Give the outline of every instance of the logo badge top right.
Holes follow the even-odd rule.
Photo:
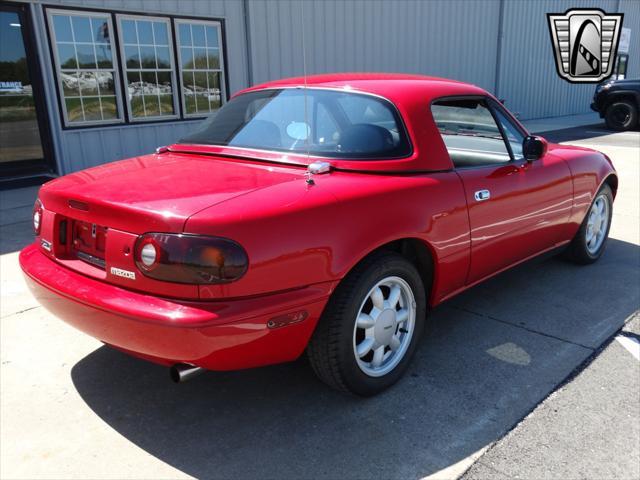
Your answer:
[[[547,14],[549,28],[554,49],[557,71],[560,77],[572,83],[597,83],[612,75],[615,62],[623,16],[623,14],[608,14],[598,9],[571,9],[562,14]]]

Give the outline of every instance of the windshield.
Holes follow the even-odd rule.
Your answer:
[[[330,90],[296,88],[290,89],[262,90],[239,95],[206,120],[198,131],[180,140],[180,143],[217,145],[303,153],[318,156],[358,159],[384,159],[408,156],[411,150],[407,135],[397,112],[388,101],[370,95]]]

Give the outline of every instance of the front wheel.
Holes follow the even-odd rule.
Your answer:
[[[567,249],[567,254],[569,258],[577,263],[588,264],[595,262],[603,253],[608,237],[612,217],[613,195],[610,187],[605,184],[597,193],[585,218],[579,230]]]
[[[333,388],[363,396],[373,395],[389,387],[401,377],[408,365],[423,331],[426,314],[426,294],[422,280],[414,265],[401,255],[391,252],[374,255],[360,264],[343,280],[330,299],[307,350],[311,365],[319,378]]]

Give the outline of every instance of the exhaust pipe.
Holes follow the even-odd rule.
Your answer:
[[[191,364],[183,363],[179,363],[174,365],[170,368],[170,377],[173,382],[178,383],[182,383],[195,377],[204,371],[204,369],[200,367]]]

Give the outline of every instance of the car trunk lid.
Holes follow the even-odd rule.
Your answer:
[[[196,285],[182,285],[158,281],[144,276],[136,267],[133,253],[138,235],[148,232],[182,233],[188,218],[201,211],[250,192],[289,181],[304,181],[305,170],[299,167],[275,166],[265,163],[173,153],[140,157],[86,170],[51,181],[41,188],[39,196],[44,208],[44,214],[40,242],[45,253],[69,268],[86,275],[128,288],[162,295],[184,298],[198,298],[198,290]]]
[[[142,233],[150,231],[171,232],[182,232],[186,220],[192,215],[204,209],[252,191],[279,183],[303,178],[305,171],[301,168],[271,165],[263,163],[186,154],[167,153],[160,155],[150,155],[117,162],[89,169],[54,180],[41,189],[40,198],[46,209],[76,219],[107,227],[134,233]]]

